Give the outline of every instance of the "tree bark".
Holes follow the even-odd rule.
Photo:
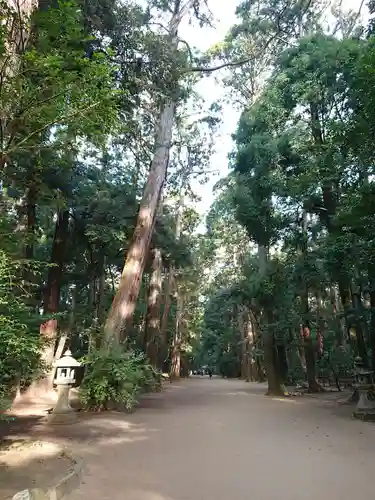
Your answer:
[[[97,296],[97,320],[99,325],[103,324],[105,318],[104,313],[104,296],[105,292],[106,274],[106,255],[101,255],[99,282]]]
[[[183,302],[183,298],[179,290],[177,281],[173,279],[175,285],[176,301],[177,301],[175,330],[172,342],[170,376],[172,380],[180,377],[180,359],[181,355],[180,351],[181,343],[181,326]],[[184,204],[184,199],[183,192],[181,192],[177,212],[175,235],[176,240],[180,240],[182,225],[182,220]]]
[[[368,366],[368,358],[367,351],[363,329],[362,316],[363,308],[360,287],[352,285],[351,293],[352,299],[352,304],[355,311],[355,317],[356,315],[355,323],[355,327],[357,347],[358,353],[361,358],[365,364],[365,366]]]
[[[278,372],[278,363],[275,343],[274,340],[274,336],[271,332],[267,332],[263,335],[264,341],[263,340],[264,352],[264,365],[265,367],[268,385],[267,395],[272,396],[277,396],[284,395],[284,391],[282,388],[282,382],[280,379]]]
[[[276,348],[274,340],[274,335],[272,331],[269,330],[262,333],[264,353],[264,363],[268,384],[267,395],[284,395],[284,391],[282,387],[282,383],[279,376],[278,369],[278,364]],[[259,271],[259,275],[260,279],[265,279],[267,271],[267,248],[260,244],[258,247]],[[271,323],[271,312],[266,310],[264,315],[268,327]]]
[[[375,263],[370,262],[368,271],[370,290],[370,306],[371,310],[370,323],[370,333],[369,338],[370,336],[371,358],[372,370],[375,370]]]
[[[331,285],[330,290],[330,300],[334,317],[336,321],[336,333],[337,343],[339,347],[345,344],[345,319],[340,317],[340,306],[338,293],[336,285]]]
[[[306,364],[306,368],[308,387],[310,393],[322,392],[322,388],[316,378],[316,355],[313,342],[311,336],[310,321],[309,316],[310,312],[309,301],[309,292],[305,277],[302,276],[302,291],[301,295],[302,319],[302,335]],[[301,246],[301,251],[303,262],[307,262],[308,254],[308,229],[307,212],[304,213],[302,232],[303,230],[303,242]]]
[[[164,364],[167,358],[168,354],[168,345],[167,331],[169,316],[171,305],[171,296],[173,292],[173,282],[174,278],[173,272],[173,268],[171,265],[168,272],[168,279],[165,288],[164,296],[163,313],[161,323],[160,337],[161,337],[160,345],[158,366],[160,370],[164,370]]]
[[[10,85],[19,72],[21,64],[20,56],[25,52],[30,34],[30,17],[34,9],[37,5],[37,2],[32,0],[5,0],[5,6],[2,6],[2,37],[4,37],[4,51],[0,60],[1,72],[1,85]],[[14,133],[14,121],[15,110],[11,108],[10,104],[6,103],[0,118],[1,141],[0,144],[0,171],[5,170],[7,165],[7,147],[12,146],[12,137],[17,136]]]
[[[105,337],[108,344],[112,341],[119,342],[123,341],[127,335],[127,330],[131,323],[139,293],[140,287],[153,230],[155,218],[164,183],[166,178],[177,99],[177,84],[173,95],[162,104],[160,116],[156,133],[155,150],[139,211],[135,231],[126,258],[119,287],[113,301],[105,326]],[[194,4],[195,0],[190,0],[182,4],[180,0],[175,0],[174,9],[167,30],[169,34],[169,43],[172,53],[178,48],[178,28],[184,16]]]
[[[148,298],[145,333],[145,341],[144,350],[151,364],[156,367],[158,363],[158,347],[160,336],[160,313],[162,284],[162,255],[160,249],[155,248],[152,253],[152,270],[148,294]]]
[[[304,350],[306,362],[306,368],[308,387],[308,392],[313,393],[323,392],[323,389],[316,379],[316,352],[311,336],[310,323],[306,318],[302,326],[303,336]]]
[[[50,265],[48,272],[47,285],[44,296],[44,314],[53,314],[58,312],[59,306],[61,286],[61,282],[66,245],[68,235],[69,219],[69,212],[67,210],[58,212],[51,254]],[[57,336],[57,319],[50,319],[41,325],[40,332],[46,341],[46,347],[43,356],[43,360],[49,364],[53,362],[55,343]]]
[[[25,255],[26,259],[30,260],[34,259],[35,238],[36,234],[37,223],[36,216],[36,203],[37,193],[36,186],[31,178],[29,181],[29,187],[27,188],[26,203],[26,236]],[[33,175],[33,168],[31,174],[29,175]]]
[[[308,386],[309,393],[314,393],[321,392],[322,389],[316,378],[316,358],[314,346],[311,336],[310,324],[309,317],[309,312],[308,293],[307,289],[303,292],[301,297],[302,307],[302,323],[301,327],[302,331],[301,334],[303,341],[304,352],[306,364],[306,370]]]
[[[351,326],[350,322],[348,318],[348,312],[351,308],[351,298],[350,283],[344,278],[346,277],[341,277],[338,281],[338,285],[341,302],[343,308],[344,316],[345,331],[347,339],[350,339],[350,330]],[[345,344],[345,338],[344,341]]]
[[[181,324],[183,304],[183,297],[178,294],[177,297],[176,318],[176,322],[174,335],[172,340],[171,355],[170,378],[173,379],[179,379],[181,370],[181,350],[180,352],[181,344]]]
[[[247,336],[245,332],[246,328],[245,325],[244,310],[241,308],[239,308],[238,313],[238,323],[239,329],[241,336],[241,378],[246,380],[248,371],[247,366]]]
[[[251,349],[253,345],[254,341],[254,337],[253,326],[249,309],[245,306],[238,313],[238,322],[239,328],[241,335],[241,378],[248,382],[252,381],[254,379],[252,367],[251,353]]]

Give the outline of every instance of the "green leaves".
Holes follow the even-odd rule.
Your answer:
[[[18,383],[22,387],[29,384],[44,368],[40,360],[40,353],[42,345],[39,333],[39,327],[40,316],[32,311],[24,304],[27,298],[26,293],[22,288],[21,273],[23,266],[21,262],[14,261],[8,254],[0,249],[0,409],[4,400],[11,399],[10,395]]]
[[[137,403],[140,393],[144,391],[159,390],[160,384],[160,374],[157,372],[146,362],[143,354],[136,354],[131,351],[125,351],[119,347],[112,346],[111,351],[103,350],[97,350],[91,351],[87,357],[83,360],[86,367],[85,376],[82,384],[80,388],[80,398],[87,409],[97,411],[109,409],[109,403],[123,405],[128,411],[132,410]]]
[[[44,11],[37,10],[32,14],[29,27],[23,28],[31,30],[29,41],[22,52],[12,61],[5,59],[2,71],[0,107],[3,133],[0,146],[2,155],[11,163],[12,157],[22,151],[37,150],[45,146],[41,140],[42,133],[44,140],[51,134],[51,126],[69,127],[72,134],[85,136],[95,140],[113,125],[116,115],[116,107],[113,80],[113,73],[116,68],[103,54],[93,54],[90,59],[85,52],[87,44],[87,36],[84,32],[81,14],[75,3],[62,1],[57,8]],[[12,63],[15,68],[11,70],[8,64]]]

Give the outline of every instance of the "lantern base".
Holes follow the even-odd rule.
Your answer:
[[[370,385],[358,387],[359,399],[355,410],[353,413],[353,417],[362,420],[371,421],[375,421],[375,402],[369,399],[368,396],[369,390],[373,387]]]
[[[56,405],[47,419],[47,422],[51,424],[64,424],[73,423],[77,418],[76,412],[72,409],[69,403],[69,393],[71,386],[70,384],[58,385],[58,397]]]
[[[72,424],[76,422],[77,420],[77,415],[76,413],[73,409],[71,412],[65,413],[58,413],[52,412],[47,418],[47,423],[51,425],[55,425]]]

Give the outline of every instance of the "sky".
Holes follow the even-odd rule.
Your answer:
[[[219,179],[226,176],[228,172],[228,162],[227,157],[232,148],[231,134],[235,132],[240,113],[232,108],[228,104],[223,106],[222,122],[217,134],[215,142],[215,151],[211,158],[210,170],[218,170],[218,175],[211,175],[209,182],[204,185],[200,185],[197,181],[193,186],[194,191],[203,199],[195,207],[201,215],[207,212],[214,199],[214,196],[212,191],[214,186]],[[204,52],[212,46],[223,39],[236,20],[235,13],[236,6],[240,3],[240,0],[210,0],[209,5],[215,19],[214,23],[215,29],[207,27],[201,28],[193,25],[189,25],[187,21],[181,25],[180,32],[180,36],[193,46]],[[224,89],[219,84],[215,83],[215,77],[213,75],[203,78],[196,86],[196,90],[207,102],[212,103],[224,97]]]
[[[234,146],[230,136],[235,132],[240,115],[240,111],[227,104],[223,104],[222,122],[215,140],[215,152],[211,159],[210,170],[218,170],[218,175],[211,175],[209,182],[202,186],[197,181],[193,186],[194,191],[203,199],[195,207],[201,215],[207,213],[214,199],[213,188],[219,179],[226,176],[228,172],[228,155]],[[195,25],[191,25],[187,22],[182,23],[180,30],[180,36],[192,46],[204,51],[223,39],[230,28],[236,22],[235,9],[242,0],[209,0],[209,6],[215,18],[214,24],[215,29],[207,27],[201,28]],[[196,90],[209,104],[224,97],[224,88],[215,82],[215,75],[203,78],[197,85]],[[342,0],[341,5],[343,10],[351,9],[357,12],[363,0]],[[367,10],[363,15],[367,17]],[[328,15],[328,22],[332,17]]]

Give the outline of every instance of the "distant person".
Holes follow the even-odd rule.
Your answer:
[[[208,371],[209,378],[212,379],[212,375],[213,375],[212,369],[209,368]]]

